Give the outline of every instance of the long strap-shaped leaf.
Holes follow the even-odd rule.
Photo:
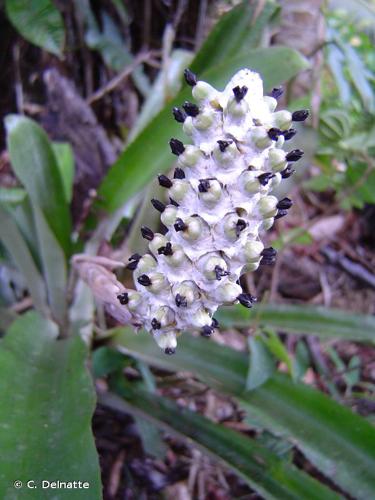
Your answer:
[[[194,445],[200,448],[222,462],[243,478],[249,485],[266,498],[306,500],[336,499],[341,498],[339,496],[294,466],[283,460],[259,443],[222,425],[216,424],[204,417],[187,409],[180,407],[170,400],[125,383],[118,377],[112,381],[112,388],[123,397],[125,402],[110,394],[105,396],[102,402],[117,409],[130,412],[148,419],[158,426],[178,434],[192,441]]]
[[[375,342],[375,316],[348,313],[339,310],[317,307],[296,305],[274,304],[260,304],[250,310],[246,309],[241,306],[227,307],[220,310],[217,317],[221,325],[225,327],[248,327],[255,322],[259,324],[275,327],[287,332],[301,334],[312,334],[324,339],[335,338],[356,341],[368,341]]]
[[[33,310],[15,320],[0,343],[0,438],[2,458],[0,462],[0,498],[8,500],[29,499],[45,500],[53,498],[78,500],[84,498],[99,500],[101,496],[100,473],[98,460],[91,428],[91,418],[94,408],[95,396],[90,378],[85,365],[87,348],[78,335],[62,341],[56,340],[58,332],[57,325],[43,318]],[[43,481],[88,482],[88,486],[67,489],[43,488]],[[15,480],[23,483],[22,490],[14,486]],[[26,481],[32,481],[28,487]]]
[[[195,338],[187,334],[180,341],[179,350],[175,356],[167,357],[154,346],[151,337],[142,333],[136,336],[130,329],[119,329],[113,341],[123,351],[154,365],[173,370],[188,370],[214,388],[236,397],[240,404],[259,421],[264,423],[264,427],[291,439],[308,458],[316,466],[332,480],[355,497],[362,499],[375,498],[375,431],[369,422],[329,398],[325,395],[305,385],[294,383],[287,377],[278,375],[262,386],[250,392],[244,392],[248,365],[247,355],[199,338]]]

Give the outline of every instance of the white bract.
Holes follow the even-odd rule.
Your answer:
[[[268,265],[274,262],[276,252],[271,248],[265,248],[260,239],[261,232],[271,227],[275,219],[286,214],[292,203],[287,197],[280,201],[270,191],[293,173],[290,163],[299,159],[303,154],[299,149],[288,153],[283,150],[284,142],[294,136],[295,130],[290,128],[292,121],[301,121],[307,117],[308,111],[275,111],[281,89],[274,89],[271,96],[263,96],[263,84],[259,75],[247,68],[236,73],[221,93],[205,82],[198,81],[192,72],[185,70],[186,81],[191,85],[196,104],[188,102],[173,110],[175,118],[182,126],[191,143],[185,145],[177,139],[170,139],[171,150],[178,158],[173,180],[161,174],[158,182],[168,190],[167,197],[171,202],[166,206],[157,200],[152,200],[154,207],[161,212],[161,221],[169,230],[163,235],[143,226],[142,234],[149,242],[149,254],[132,256],[128,268],[133,269],[136,292],[128,290],[118,297],[122,307],[127,308],[133,317],[133,324],[142,326],[151,333],[160,347],[168,354],[174,353],[177,343],[176,338],[184,331],[197,330],[208,337],[218,325],[213,316],[218,307],[239,302],[249,308],[256,299],[242,290],[238,280],[244,272],[257,270],[261,262]]]

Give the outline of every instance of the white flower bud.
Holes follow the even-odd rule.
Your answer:
[[[157,294],[166,289],[168,285],[167,281],[162,273],[154,272],[153,273],[149,273],[149,277],[151,281],[151,285],[147,287],[147,290],[153,293]]]
[[[200,296],[199,290],[196,284],[192,281],[184,281],[180,283],[173,286],[172,292],[174,296],[177,307],[188,307],[198,300]]]
[[[263,220],[262,225],[262,230],[266,231],[270,229],[273,226],[274,222],[274,217],[270,217],[272,218],[267,218]]]
[[[182,247],[183,246],[177,245],[179,244],[174,244],[172,248],[172,252],[174,252],[170,255],[165,253],[164,258],[167,264],[172,267],[179,267],[187,263],[188,259]]]
[[[173,206],[169,205],[171,206],[167,206],[163,213],[162,213],[160,218],[162,222],[166,227],[170,227],[171,226],[175,223],[177,215],[178,212],[177,207]]]
[[[207,109],[207,110],[200,113],[194,118],[193,123],[196,129],[202,131],[207,130],[214,123],[215,115],[215,111],[210,109]]]
[[[147,273],[152,270],[156,268],[157,264],[154,258],[149,254],[146,254],[142,256],[142,257],[139,261],[136,269],[135,272],[136,275]]]
[[[215,289],[215,298],[220,302],[226,304],[230,304],[235,302],[237,298],[242,292],[242,288],[238,284],[228,281]]]
[[[202,81],[198,81],[196,85],[193,87],[192,94],[194,98],[195,99],[199,102],[202,101],[206,101],[215,100],[217,96],[218,93],[216,89],[206,82]]]
[[[200,149],[195,146],[191,145],[187,145],[185,146],[185,150],[178,158],[178,163],[183,167],[194,167],[203,156],[203,154],[200,150]]]
[[[271,145],[272,141],[268,135],[268,134],[265,128],[263,127],[258,126],[250,130],[250,132],[247,136],[257,148],[261,149],[265,149]]]
[[[175,350],[177,346],[177,338],[176,340],[177,332],[175,331],[169,331],[167,332],[161,331],[155,330],[157,331],[153,331],[153,336],[159,347],[164,350],[168,354],[172,354]]]
[[[260,255],[264,248],[264,246],[262,242],[258,240],[249,240],[251,241],[247,241],[244,247],[244,253],[245,259],[248,263],[252,263],[256,262],[260,259]]]
[[[226,261],[217,253],[212,252],[201,257],[197,263],[197,267],[207,280],[216,280],[220,281],[223,276],[228,273],[228,269]]]
[[[274,148],[269,150],[269,159],[268,157],[270,167],[275,171],[278,172],[282,171],[286,166],[287,165],[286,156],[285,152],[283,150]]]
[[[284,111],[280,111],[273,113],[272,118],[273,122],[273,126],[282,130],[286,130],[290,128],[291,127],[292,119],[292,115],[290,112],[283,110]]]
[[[169,240],[163,235],[159,233],[154,233],[154,238],[150,241],[148,246],[150,250],[154,255],[158,255],[158,249],[161,247],[165,246],[166,244]],[[146,271],[141,271],[144,272]]]
[[[160,325],[159,328],[163,329],[164,328],[172,326],[175,324],[175,315],[174,310],[167,306],[163,306],[158,308],[158,310],[154,313],[154,317]]]
[[[265,96],[264,95],[263,100],[271,113],[276,109],[277,105],[277,100],[274,98],[270,96]]]
[[[273,217],[277,212],[277,206],[278,200],[275,196],[269,195],[270,196],[265,196],[261,198],[258,202],[257,206],[260,214],[265,218]]]
[[[178,202],[182,201],[187,193],[191,188],[190,183],[186,180],[175,179],[174,178],[172,187],[169,189],[169,193],[172,199],[173,199]]]
[[[138,309],[142,302],[142,296],[141,294],[137,292],[132,291],[128,293],[128,302],[127,306],[129,310],[134,311],[136,311]]]
[[[209,206],[215,205],[220,200],[222,193],[222,189],[221,185],[217,179],[210,179],[201,181],[198,190],[198,195],[200,200],[205,204]]]
[[[212,319],[209,313],[206,309],[202,308],[196,311],[189,316],[191,321],[192,326],[196,328],[201,328],[208,325],[211,325],[212,321]]]
[[[217,164],[223,167],[232,166],[235,161],[240,155],[240,154],[234,141],[227,141],[230,144],[224,148],[220,144],[216,145],[213,152],[213,156]]]

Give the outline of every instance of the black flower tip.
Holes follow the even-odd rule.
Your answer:
[[[151,286],[152,283],[150,278],[145,274],[143,274],[137,278],[138,283],[142,285],[143,286],[148,287],[146,286]]]
[[[236,225],[236,234],[237,238],[239,237],[241,232],[247,227],[247,225],[246,221],[242,219],[238,219]]]
[[[268,172],[267,172],[258,176],[257,178],[259,182],[262,186],[266,186],[271,179],[271,178],[275,177],[275,174]]]
[[[288,178],[295,173],[295,170],[290,166],[292,165],[287,165],[287,166],[284,170],[280,172],[282,178],[284,179]]]
[[[179,207],[179,205],[173,198],[169,197],[170,203],[172,205],[176,207]]]
[[[176,350],[176,349],[169,347],[168,347],[164,349],[164,353],[168,355],[172,355],[175,354]]]
[[[212,318],[212,321],[211,325],[213,329],[214,327],[214,329],[219,327],[219,323],[216,318]]]
[[[285,197],[278,202],[276,206],[279,209],[285,209],[287,210],[291,208],[293,204],[292,200],[288,199],[290,198]]]
[[[185,175],[184,170],[178,167],[177,167],[174,172],[174,178],[177,179],[184,179],[185,177]]]
[[[235,98],[237,102],[239,102],[244,98],[248,91],[248,88],[245,86],[239,87],[241,86],[237,86],[232,89]]]
[[[160,201],[156,199],[151,199],[151,203],[155,209],[161,213],[163,213],[165,209],[165,204]]]
[[[168,188],[172,187],[173,183],[172,182],[166,175],[161,174],[159,175],[158,176],[158,181],[160,185],[161,186],[167,188]]]
[[[221,152],[224,153],[227,148],[228,147],[229,147],[232,142],[233,141],[218,140],[217,143]]]
[[[184,71],[184,75],[186,83],[191,86],[193,87],[194,86],[197,84],[197,76],[189,69],[185,69]]]
[[[260,263],[263,265],[271,265],[275,262],[276,258],[277,252],[273,247],[267,247],[269,248],[265,248],[261,253],[262,258]]]
[[[229,275],[230,273],[229,271],[225,271],[224,269],[217,265],[214,269],[215,275],[217,280],[219,281],[223,278],[222,277]]]
[[[214,330],[212,326],[208,325],[206,325],[202,327],[200,331],[201,335],[201,336],[206,337],[210,337],[212,335],[213,331]]]
[[[272,98],[277,99],[283,95],[284,91],[282,87],[275,87],[277,88],[273,88],[271,92],[271,97],[274,97]]]
[[[128,293],[124,292],[118,295],[117,294],[117,298],[122,306],[128,304],[129,300],[129,298]]]
[[[128,270],[133,271],[137,268],[139,260],[133,260],[135,261],[131,261],[126,267]]]
[[[309,111],[307,110],[299,110],[292,113],[292,121],[298,122],[305,121],[309,115]]]
[[[187,229],[187,225],[185,224],[181,218],[177,218],[175,224],[174,223],[174,227],[176,231],[176,232],[183,231],[185,231]]]
[[[178,156],[184,152],[185,150],[185,148],[182,142],[177,139],[173,138],[169,142],[172,153]]]
[[[141,230],[142,237],[149,241],[152,241],[154,237],[154,232],[149,228],[145,226],[143,226],[142,225]]]
[[[155,318],[153,318],[151,322],[151,325],[154,330],[162,329],[161,328],[161,323]]]
[[[177,307],[187,307],[187,301],[186,297],[179,294],[176,294],[175,298],[175,302]]]
[[[199,193],[208,192],[209,188],[210,188],[210,184],[209,180],[205,179],[201,179],[198,186]]]
[[[184,123],[185,120],[187,115],[186,114],[184,111],[177,107],[173,107],[172,112],[175,119],[178,123]]]
[[[282,131],[280,129],[276,128],[270,128],[267,133],[268,133],[268,136],[270,139],[275,141],[278,140],[279,136],[282,135]]]
[[[291,129],[286,130],[282,132],[282,134],[287,142],[288,139],[289,140],[295,136],[297,132],[295,129],[291,128]]]
[[[253,303],[257,301],[256,297],[252,296],[251,294],[245,293],[241,293],[237,298],[240,304],[247,308],[251,308],[253,305]]]
[[[287,215],[288,214],[288,210],[284,209],[279,209],[277,213],[274,218],[276,220],[281,218]]]
[[[187,101],[183,104],[183,108],[187,115],[192,117],[196,117],[199,113],[199,107],[196,105],[188,101]]]
[[[299,160],[304,154],[304,152],[302,150],[297,149],[290,151],[285,157],[287,161],[294,162]]]
[[[160,255],[162,254],[166,256],[170,256],[174,254],[173,253],[172,246],[170,242],[169,242],[165,244],[167,245],[158,248],[158,254]]]

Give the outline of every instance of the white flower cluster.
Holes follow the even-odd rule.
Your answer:
[[[243,273],[256,270],[261,263],[272,264],[277,252],[272,248],[265,248],[259,236],[261,231],[269,229],[277,218],[284,216],[293,203],[287,198],[280,200],[269,193],[282,181],[293,173],[291,163],[300,159],[304,152],[297,149],[289,152],[283,151],[284,142],[296,135],[291,122],[305,120],[309,111],[275,111],[282,89],[273,89],[271,96],[263,96],[262,80],[258,74],[245,68],[234,75],[222,93],[198,78],[189,70],[185,71],[185,80],[192,88],[192,94],[197,104],[186,102],[179,108],[173,108],[174,119],[183,124],[183,129],[192,144],[184,144],[175,138],[170,141],[171,150],[178,158],[173,178],[159,175],[159,183],[168,190],[169,205],[153,199],[152,204],[161,214],[161,221],[169,229],[165,234],[155,233],[145,226],[141,229],[143,237],[149,241],[150,254],[130,256],[128,268],[134,271],[135,291],[129,290],[118,295],[119,303],[128,308],[138,324],[150,331],[158,344],[169,355],[175,351],[178,337],[182,331],[199,330],[202,335],[209,336],[218,325],[213,316],[219,306],[238,303],[250,308],[256,299],[242,290],[238,280]]]

